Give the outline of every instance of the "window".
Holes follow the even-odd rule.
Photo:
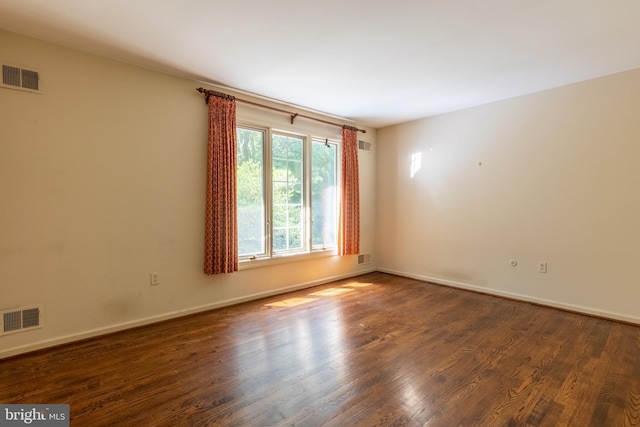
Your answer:
[[[300,137],[273,134],[272,139],[272,213],[273,252],[277,252],[303,249],[303,228],[303,198],[304,194],[303,183],[303,155],[304,139]]]
[[[264,168],[264,149],[265,131],[237,127],[237,199],[238,233],[239,256],[256,255],[261,255],[266,253],[264,237],[265,233],[265,201]]]
[[[311,184],[312,188],[312,242],[313,248],[335,247],[337,243],[338,208],[337,165],[337,145],[326,142],[313,141],[312,148]]]
[[[241,259],[257,259],[335,249],[337,240],[338,202],[338,167],[337,144],[331,141],[266,129],[237,126],[237,180],[239,255]]]

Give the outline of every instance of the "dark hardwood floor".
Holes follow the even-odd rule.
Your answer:
[[[640,426],[640,328],[624,324],[435,285],[381,273],[373,274],[174,320],[0,361],[0,403],[69,403],[72,426],[521,426]]]

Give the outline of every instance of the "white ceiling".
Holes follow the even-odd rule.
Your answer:
[[[0,28],[170,73],[222,85],[355,120],[378,127],[442,113],[640,67],[640,0],[385,0],[242,0],[0,0]]]

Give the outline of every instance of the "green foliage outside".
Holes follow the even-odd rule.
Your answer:
[[[312,244],[315,246],[331,246],[336,244],[337,228],[337,184],[336,180],[337,174],[336,168],[337,162],[337,147],[333,145],[326,146],[324,143],[314,142],[312,145],[312,174],[311,178],[312,194]]]
[[[303,140],[296,137],[274,134],[272,141],[272,203],[273,250],[298,249],[304,248],[303,233],[304,225],[303,172]],[[264,224],[263,140],[265,134],[258,130],[239,128],[237,134],[237,179],[239,238],[240,255],[258,254],[264,252],[263,239],[265,235]],[[337,149],[335,145],[327,146],[323,143],[313,142],[311,146],[312,152],[311,188],[312,192],[312,245],[317,246],[331,246],[336,244],[337,205],[336,198],[336,163]]]
[[[272,141],[272,181],[273,203],[272,219],[273,225],[273,247],[274,251],[304,248],[303,232],[303,138],[274,134]]]
[[[237,191],[239,255],[246,255],[263,253],[265,249],[263,243],[264,230],[263,181],[263,168],[262,164],[263,150],[263,132],[238,128],[237,133]]]

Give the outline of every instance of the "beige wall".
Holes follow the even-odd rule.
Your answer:
[[[502,294],[640,323],[640,155],[640,70],[628,72],[431,118],[378,130],[377,254],[379,269],[447,284]],[[411,178],[410,173],[411,157],[422,152],[422,168]],[[548,274],[537,273],[538,261],[548,262]],[[518,260],[516,268],[509,265],[509,259]]]
[[[0,32],[0,61],[41,71],[42,94],[34,94],[0,88],[0,309],[37,304],[44,304],[44,328],[0,337],[0,357],[220,305],[370,271],[375,264],[358,266],[355,257],[331,257],[245,270],[226,276],[205,276],[202,272],[203,220],[207,124],[204,97],[195,91],[199,83],[139,68],[5,32]],[[374,253],[375,157],[369,153],[361,158],[362,201],[367,217],[363,220],[362,239],[363,252]],[[264,122],[281,121],[276,126],[287,128],[287,115],[273,116],[239,106],[238,121]],[[320,135],[338,130],[299,119],[296,124]],[[159,271],[161,285],[150,287],[149,272]],[[362,138],[375,144],[376,132],[372,129]]]

